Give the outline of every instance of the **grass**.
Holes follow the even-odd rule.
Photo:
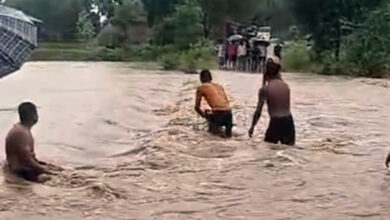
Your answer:
[[[59,43],[55,42],[56,43],[41,43],[38,47],[33,53],[30,57],[30,61],[92,61],[97,59],[93,55],[91,51],[92,47],[90,45],[83,43],[67,43],[69,42],[63,43],[64,42]]]

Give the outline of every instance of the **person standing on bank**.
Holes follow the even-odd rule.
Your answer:
[[[253,117],[252,125],[248,132],[250,137],[252,137],[256,126],[261,116],[264,104],[267,103],[270,117],[270,124],[265,136],[265,141],[267,142],[276,144],[280,142],[286,145],[295,145],[295,128],[293,118],[290,109],[291,98],[290,97],[290,90],[287,84],[283,80],[280,73],[281,69],[280,60],[276,57],[270,57],[266,63],[266,68],[264,76],[264,86],[260,89],[257,107]]]
[[[238,70],[241,71],[245,71],[246,69],[246,63],[247,51],[247,47],[245,41],[241,41],[238,46]]]
[[[281,62],[282,59],[282,47],[280,43],[278,43],[274,48],[274,56],[278,57]]]
[[[220,85],[212,82],[212,76],[209,70],[203,70],[200,74],[200,80],[202,85],[198,87],[196,93],[196,97],[195,110],[199,115],[207,120],[209,124],[209,132],[216,135],[221,135],[221,129],[225,126],[225,133],[221,136],[229,138],[232,136],[233,118],[229,100],[224,88]],[[201,108],[201,104],[203,97],[211,109],[203,110]]]

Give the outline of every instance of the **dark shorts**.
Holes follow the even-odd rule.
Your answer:
[[[242,63],[246,61],[246,56],[239,56],[238,60],[239,58],[239,62],[243,62]]]
[[[210,124],[218,127],[222,127],[224,126],[227,128],[232,128],[233,126],[233,120],[232,111],[228,110],[230,111],[219,111],[213,112],[213,114],[209,116],[208,120]]]
[[[293,117],[291,115],[289,116],[283,117],[279,117],[271,118],[268,130],[267,129],[265,140],[267,142],[276,144],[280,142],[283,144],[288,145],[295,145],[295,129]]]
[[[32,169],[28,168],[19,168],[14,170],[13,173],[19,177],[20,177],[26,180],[34,182],[38,182],[38,178],[41,173],[37,172]]]
[[[237,55],[230,55],[229,57],[229,61],[233,62],[237,61]]]
[[[255,63],[256,63],[260,61],[260,58],[257,56],[252,56],[251,58],[254,64]]]
[[[219,57],[219,65],[221,66],[225,64],[225,57]]]

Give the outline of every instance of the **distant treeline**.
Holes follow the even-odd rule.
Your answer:
[[[121,48],[134,44],[144,44],[160,46],[173,45],[180,49],[191,48],[191,45],[201,45],[198,41],[210,40],[214,41],[224,36],[226,23],[233,22],[245,25],[255,24],[259,26],[272,26],[273,36],[288,41],[294,41],[291,47],[286,49],[295,60],[294,53],[298,52],[306,55],[305,62],[315,62],[322,65],[321,72],[373,76],[384,76],[389,72],[390,50],[390,17],[389,0],[244,0],[66,0],[6,0],[3,4],[20,9],[29,14],[42,20],[40,31],[41,40],[48,41],[78,41],[87,42],[96,41],[99,45],[110,49]]]
[[[44,21],[41,28],[41,38],[48,40],[57,40],[61,41],[74,40],[81,37],[97,36],[107,24],[111,24],[122,29],[132,22],[137,22],[144,21],[149,28],[154,28],[169,20],[176,11],[177,7],[185,5],[190,6],[194,16],[193,21],[199,26],[204,37],[217,37],[221,34],[224,23],[229,21],[240,22],[246,24],[255,23],[259,25],[270,25],[274,26],[276,31],[286,32],[293,23],[293,16],[286,0],[248,0],[244,1],[236,0],[63,0],[59,1],[47,0],[6,0],[4,4],[20,9],[27,13]],[[80,26],[83,27],[93,28],[86,35],[85,30],[80,30]],[[84,22],[88,22],[87,26]]]

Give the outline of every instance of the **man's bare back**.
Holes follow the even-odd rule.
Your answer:
[[[211,74],[209,70],[203,70],[200,75],[200,79],[203,85],[197,88],[195,104],[195,111],[201,116],[207,119],[209,123],[209,131],[214,134],[219,135],[221,130],[220,129],[224,127],[225,129],[225,137],[232,137],[233,118],[229,100],[224,89],[221,85],[213,83]],[[205,99],[211,110],[202,110],[201,105],[202,99]]]
[[[251,138],[253,134],[256,126],[261,116],[264,104],[267,103],[270,117],[270,123],[265,136],[265,142],[276,143],[274,144],[281,142],[282,144],[293,145],[295,144],[295,127],[292,115],[290,109],[291,102],[290,99],[290,90],[287,84],[282,79],[280,73],[281,66],[277,59],[272,59],[272,58],[267,61],[266,73],[264,75],[264,86],[260,89],[257,107],[253,117],[252,125],[248,133]]]
[[[280,79],[273,79],[260,91],[265,93],[264,95],[267,102],[268,110],[270,117],[283,117],[291,115],[290,106],[290,90],[288,86],[285,82]]]

